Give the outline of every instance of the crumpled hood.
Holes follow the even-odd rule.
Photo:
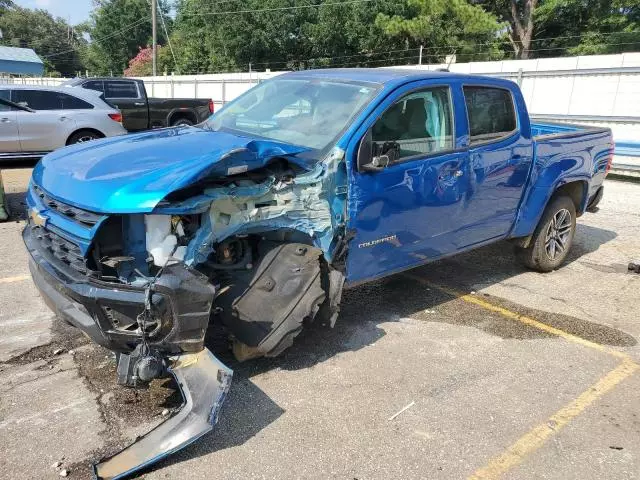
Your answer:
[[[285,156],[306,170],[313,168],[314,162],[292,157],[309,149],[284,143],[191,127],[177,127],[99,140],[67,147],[46,155],[34,168],[33,181],[53,196],[66,203],[88,210],[100,213],[139,213],[150,212],[165,197],[172,192],[188,186],[206,177],[221,177],[259,168],[276,156]]]

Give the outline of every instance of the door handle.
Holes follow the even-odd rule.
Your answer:
[[[0,122],[5,123],[11,123],[11,120],[9,118],[5,117],[4,117],[0,119]]]
[[[143,106],[146,104],[143,102],[134,102],[134,105],[137,106]]]
[[[65,121],[69,118],[65,116],[60,116],[59,119],[59,121]]]

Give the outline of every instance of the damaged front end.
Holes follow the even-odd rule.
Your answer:
[[[262,151],[263,159],[249,147],[226,154],[218,163],[225,165],[226,175],[213,169],[172,191],[145,213],[97,214],[59,201],[34,182],[28,193],[29,222],[22,235],[29,251],[32,276],[47,304],[64,320],[83,330],[93,341],[117,353],[117,383],[136,388],[165,375],[174,376],[184,398],[183,408],[174,416],[118,454],[95,465],[97,478],[121,478],[187,445],[213,428],[233,374],[204,345],[210,323],[229,333],[235,356],[240,360],[263,356],[276,356],[288,347],[306,323],[321,315],[332,326],[336,318],[344,279],[345,221],[346,174],[342,150],[335,148],[316,164],[305,164],[276,149]]]
[[[180,388],[183,398],[183,405],[177,413],[113,457],[104,460],[93,467],[96,478],[113,480],[124,477],[161,459],[185,447],[210,431],[217,422],[219,412],[231,383],[232,371],[220,362],[207,348],[198,353],[186,354],[168,358],[169,371],[174,377]]]

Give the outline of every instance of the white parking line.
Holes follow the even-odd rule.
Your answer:
[[[0,284],[11,283],[19,282],[27,280],[30,278],[30,275],[21,275],[17,276],[1,278],[0,279]]]

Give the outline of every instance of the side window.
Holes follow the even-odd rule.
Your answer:
[[[13,92],[13,102],[16,103],[23,104],[35,110],[55,110],[62,109],[62,102],[57,91],[31,90],[15,89]]]
[[[401,98],[385,111],[372,127],[372,137],[375,153],[380,154],[392,148],[399,149],[399,159],[420,155],[427,155],[454,149],[452,109],[448,87],[437,87],[411,93]]]
[[[87,81],[82,84],[82,88],[94,90],[104,93],[104,89],[103,82],[102,80],[90,80],[88,81]]]
[[[59,97],[61,100],[63,109],[93,109],[94,107],[93,105],[83,100],[73,96],[66,94],[62,93],[58,93]]]
[[[463,87],[470,129],[470,144],[475,144],[498,139],[508,136],[516,130],[517,126],[516,116],[511,92],[505,89],[498,88],[469,86]]]
[[[131,81],[104,81],[105,91],[105,98],[109,99],[113,98],[118,99],[124,99],[128,98],[132,99],[136,99],[140,97],[136,83]]]
[[[10,101],[10,90],[0,90],[0,100],[3,100]],[[0,102],[0,111],[8,111],[13,110],[11,106],[2,102]]]

